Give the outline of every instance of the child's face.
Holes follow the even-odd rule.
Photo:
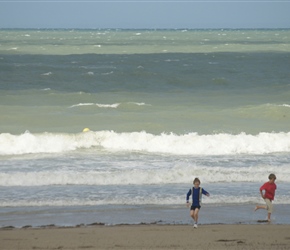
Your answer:
[[[197,188],[200,186],[200,182],[196,181],[195,183],[194,181],[194,187]]]
[[[274,179],[270,179],[269,182],[270,183],[274,183],[276,179],[272,178]]]

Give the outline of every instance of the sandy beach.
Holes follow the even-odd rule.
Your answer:
[[[130,225],[108,226],[101,225],[64,228],[57,227],[29,228],[23,228],[19,229],[13,228],[2,228],[0,231],[0,249],[105,249],[216,249],[290,249],[290,225],[280,225],[262,224],[250,225],[238,224],[236,225],[201,225],[196,229],[189,225]]]

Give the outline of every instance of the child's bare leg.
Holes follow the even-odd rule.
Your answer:
[[[268,222],[272,221],[271,220],[271,213],[268,213]]]
[[[195,217],[194,210],[190,210],[190,216],[191,216],[194,221],[195,219]]]
[[[267,206],[263,205],[258,205],[255,207],[255,211],[259,209],[267,209]]]
[[[197,224],[198,222],[198,216],[199,210],[197,207],[194,211],[194,219]]]

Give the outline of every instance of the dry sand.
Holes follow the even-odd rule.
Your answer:
[[[278,225],[264,224],[250,225],[239,224],[235,225],[201,225],[196,229],[189,225],[134,225],[104,226],[100,225],[69,228],[59,228],[55,227],[15,229],[4,228],[0,229],[0,249],[72,249],[139,249],[215,249],[213,250],[225,249],[290,249],[290,225]]]

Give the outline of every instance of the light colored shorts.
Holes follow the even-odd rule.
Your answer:
[[[268,213],[272,213],[273,211],[273,206],[272,201],[266,198],[267,199],[264,199],[266,203]]]

